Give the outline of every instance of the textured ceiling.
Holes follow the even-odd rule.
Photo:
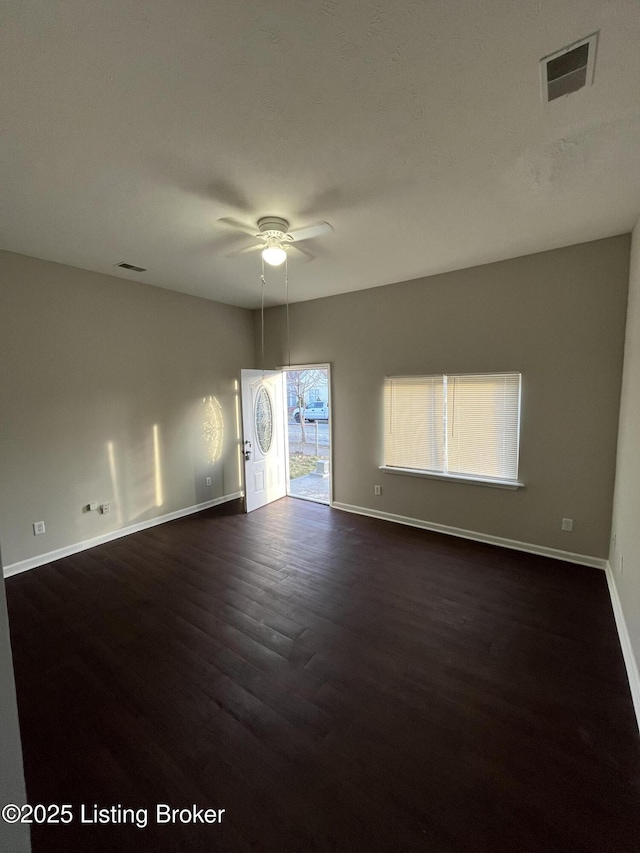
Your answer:
[[[289,261],[291,300],[308,299],[475,265],[629,231],[640,211],[640,11],[638,0],[375,0],[188,0],[104,0],[4,0],[0,81],[3,134],[0,146],[0,236],[2,248],[248,307],[259,305],[260,256],[225,257],[252,242],[217,221],[231,216],[252,224],[266,213],[287,217],[293,228],[328,219],[335,233],[305,244],[318,255],[313,262]],[[542,106],[538,59],[599,30],[594,86]],[[283,272],[268,272],[266,304],[283,301]],[[149,269],[140,275],[113,268],[121,260]]]

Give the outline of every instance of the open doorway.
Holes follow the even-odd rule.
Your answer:
[[[294,497],[331,505],[332,488],[330,368],[328,364],[287,367],[284,371],[287,408],[287,494]]]

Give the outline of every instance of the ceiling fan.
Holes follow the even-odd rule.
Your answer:
[[[280,266],[287,257],[287,251],[292,249],[302,254],[309,260],[315,259],[315,255],[308,248],[298,246],[298,242],[326,235],[334,230],[328,222],[321,222],[290,231],[288,221],[280,217],[272,216],[265,216],[257,221],[258,232],[256,235],[255,229],[233,218],[223,218],[218,221],[259,239],[259,243],[228,254],[229,258],[260,250],[264,261],[273,266]]]

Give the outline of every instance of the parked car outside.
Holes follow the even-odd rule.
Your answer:
[[[321,401],[309,402],[304,411],[304,418],[306,422],[325,421],[329,421],[329,408],[328,403]],[[299,408],[295,408],[293,414],[293,419],[298,423],[300,423],[301,417]]]

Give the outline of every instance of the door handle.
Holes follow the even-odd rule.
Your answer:
[[[249,440],[245,440],[244,445],[245,443],[244,455],[245,461],[250,461],[251,455],[251,448],[252,446],[250,441]]]

